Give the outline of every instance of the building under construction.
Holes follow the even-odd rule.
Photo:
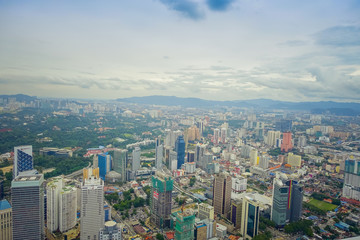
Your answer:
[[[173,179],[157,171],[155,176],[152,176],[152,188],[150,200],[151,200],[151,220],[157,227],[161,229],[166,228],[170,228],[170,217],[172,205],[172,197],[173,183]]]
[[[175,239],[178,240],[193,240],[194,238],[194,231],[195,215],[193,210],[191,209],[182,209],[182,210],[174,214],[172,214],[176,216],[175,235]]]

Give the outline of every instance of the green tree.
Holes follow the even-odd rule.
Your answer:
[[[164,238],[162,234],[158,233],[157,232],[156,239],[159,240],[164,240]]]
[[[10,172],[6,172],[5,174],[6,180],[11,181],[12,181],[13,175],[11,171]]]

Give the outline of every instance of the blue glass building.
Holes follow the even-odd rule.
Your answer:
[[[101,179],[104,180],[106,175],[111,169],[111,156],[107,153],[103,153],[98,155],[98,160],[99,174]]]
[[[183,164],[184,164],[185,152],[185,142],[183,136],[179,136],[176,141],[175,147],[176,145],[177,159],[177,169],[180,169]]]
[[[28,171],[33,169],[33,165],[32,146],[30,145],[26,146],[22,146],[14,147],[14,162],[13,175],[13,179],[17,177],[18,176],[20,172]]]

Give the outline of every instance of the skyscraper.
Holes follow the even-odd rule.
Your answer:
[[[283,140],[281,146],[281,151],[283,152],[287,152],[292,149],[292,133],[290,132],[284,132],[283,135]]]
[[[99,233],[100,229],[104,227],[105,218],[104,217],[104,191],[103,193],[104,184],[99,175],[99,169],[88,168],[83,170],[83,182],[81,188],[81,227],[80,240],[99,240]]]
[[[111,164],[112,166],[111,159],[111,155],[110,155],[107,153],[102,153],[98,155],[98,165],[99,169],[100,177],[102,180],[105,180],[105,177],[107,173],[111,170]]]
[[[251,239],[258,234],[259,220],[259,216],[260,210],[259,203],[249,195],[243,198],[242,208],[242,212],[241,217],[242,215],[241,226],[241,233],[244,239]]]
[[[162,144],[161,145],[161,140],[160,136],[156,139],[155,146],[155,165],[156,169],[161,169],[163,164],[163,154],[164,148]]]
[[[178,136],[176,143],[177,160],[177,169],[180,169],[182,165],[183,163],[184,165],[185,153],[185,142],[183,136]]]
[[[345,159],[344,181],[343,190],[343,197],[353,199],[360,201],[360,160],[351,159],[347,159],[346,161]]]
[[[232,201],[231,206],[231,210],[230,219],[231,221],[234,225],[235,229],[237,229],[241,227],[242,211],[242,200],[235,200],[237,201]]]
[[[168,177],[157,171],[155,176],[152,176],[152,189],[150,198],[151,220],[158,228],[170,227],[170,217],[172,205],[172,201],[173,179],[170,177]]]
[[[258,153],[257,149],[253,148],[251,148],[250,153],[250,165],[253,166],[257,165],[258,164],[257,160],[258,162]]]
[[[259,167],[263,169],[267,169],[269,165],[269,157],[265,155],[261,155],[260,158],[259,163]]]
[[[57,177],[47,183],[46,190],[47,195],[46,196],[47,206],[46,204],[47,210],[47,229],[51,232],[58,230],[59,226],[59,199],[60,191],[62,188],[63,184],[63,180],[61,177]]]
[[[12,240],[12,208],[7,200],[1,200],[0,203],[0,239],[3,240]]]
[[[231,176],[226,172],[223,172],[215,176],[213,187],[213,202],[214,210],[215,214],[219,214],[224,217],[227,218],[229,217],[230,211],[231,192],[232,180]]]
[[[141,151],[140,147],[135,147],[132,153],[132,171],[136,171],[140,169],[140,159]]]
[[[13,215],[13,240],[22,240],[26,239],[31,240],[35,240],[44,239],[44,196],[43,183],[44,179],[42,174],[34,174],[33,171],[26,171],[19,174],[12,182],[11,186]]]
[[[22,146],[14,147],[14,155],[13,174],[13,179],[17,177],[18,176],[20,172],[31,170],[33,169],[33,165],[32,146],[30,145],[25,145],[27,146]]]
[[[121,174],[121,181],[124,182],[126,181],[126,177],[127,159],[127,150],[117,149],[114,151],[113,170],[116,172]]]
[[[280,131],[268,131],[266,139],[266,144],[272,147],[274,147],[276,144],[276,140],[279,139],[280,139],[281,133]]]
[[[225,128],[221,128],[221,134],[220,139],[221,137],[221,141],[224,145],[226,143],[227,133],[227,129]]]
[[[213,141],[214,145],[218,145],[219,143],[220,131],[217,127],[215,130],[214,128],[214,132]]]
[[[273,205],[271,211],[271,218],[277,226],[284,226],[288,222],[294,222],[299,220],[301,216],[302,207],[303,191],[302,186],[298,185],[296,181],[284,181],[275,177],[273,185]]]

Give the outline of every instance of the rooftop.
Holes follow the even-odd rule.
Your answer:
[[[11,208],[11,206],[7,200],[1,200],[0,203],[0,211],[3,210]]]

